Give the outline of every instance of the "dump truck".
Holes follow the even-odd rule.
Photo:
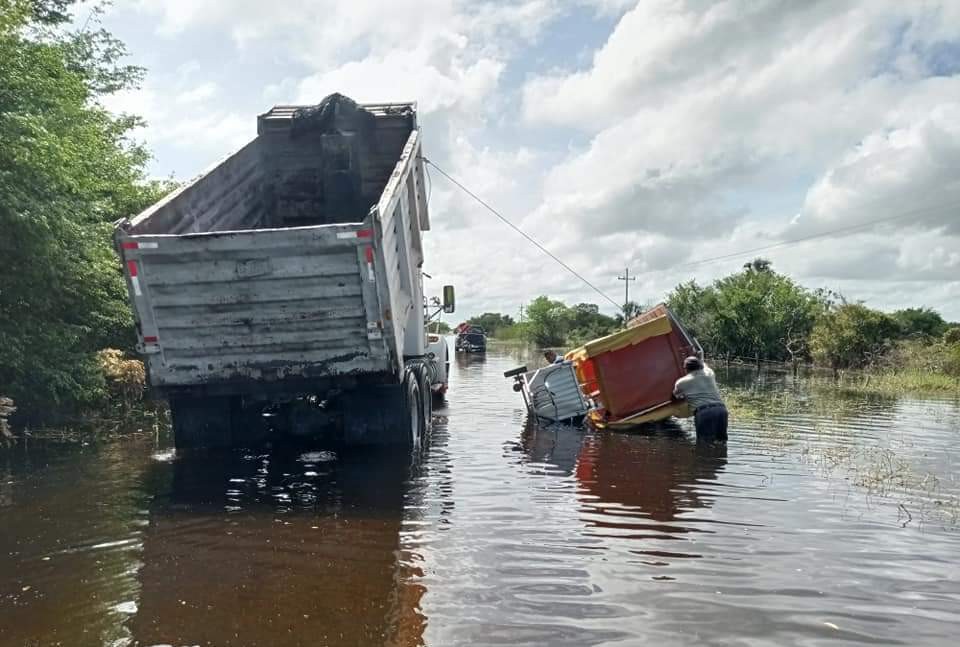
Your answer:
[[[351,444],[417,444],[430,427],[433,391],[444,391],[446,344],[429,344],[425,326],[430,316],[423,290],[423,233],[430,229],[417,111],[414,103],[358,104],[336,93],[314,106],[280,105],[258,116],[256,137],[235,153],[135,217],[116,222],[114,241],[120,255],[151,387],[169,401],[176,447],[245,446],[280,430],[302,434],[325,433]],[[454,311],[454,288],[446,285],[436,311]]]

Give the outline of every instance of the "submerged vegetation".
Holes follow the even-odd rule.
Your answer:
[[[960,386],[956,378],[942,373],[934,373],[907,368],[870,371],[857,371],[845,372],[839,376],[829,380],[830,386],[863,392],[872,392],[894,395],[900,393],[960,393]]]
[[[854,486],[875,502],[895,506],[899,523],[920,525],[931,523],[952,527],[960,526],[960,495],[955,479],[947,479],[916,456],[914,451],[918,433],[953,435],[960,433],[960,423],[934,402],[912,401],[918,408],[917,422],[899,432],[895,428],[882,435],[882,441],[864,442],[858,429],[876,424],[881,420],[896,420],[900,389],[890,388],[890,384],[866,390],[857,385],[849,391],[836,385],[832,378],[804,377],[799,380],[781,372],[737,376],[733,370],[725,394],[731,417],[751,431],[742,435],[753,450],[767,454],[789,454],[843,486]]]

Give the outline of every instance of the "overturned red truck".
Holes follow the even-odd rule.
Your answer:
[[[675,381],[684,374],[683,361],[690,355],[703,356],[702,348],[666,305],[661,304],[632,319],[624,330],[589,342],[565,354],[564,364],[527,372],[526,367],[509,371],[504,375],[516,379],[515,389],[521,392],[532,413],[548,420],[566,420],[583,417],[598,428],[623,429],[672,417],[687,417],[692,414],[686,402],[674,400],[672,396]]]

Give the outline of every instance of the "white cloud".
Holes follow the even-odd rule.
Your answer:
[[[894,218],[901,228],[920,229],[943,225],[951,234],[960,234],[960,133],[960,103],[944,103],[936,106],[924,115],[910,118],[904,126],[871,132],[857,145],[843,155],[808,191],[795,231],[853,226],[874,221],[885,215]],[[960,96],[960,87],[956,87],[956,96]]]
[[[418,105],[423,113],[455,109],[462,111],[476,110],[496,87],[504,63],[486,58],[468,62],[453,62],[445,71],[430,65],[427,52],[419,49],[406,52],[398,52],[388,57],[370,57],[360,61],[350,62],[334,70],[305,78],[298,85],[297,102],[316,103],[325,96],[335,91],[349,96],[360,102],[419,100]]]
[[[141,15],[148,15],[157,21],[157,33],[172,41],[203,37],[211,31],[230,33],[236,52],[219,52],[223,60],[243,56],[247,62],[271,61],[284,74],[264,85],[258,96],[267,101],[315,103],[334,90],[362,101],[417,101],[422,115],[429,115],[428,137],[433,137],[432,156],[446,160],[448,134],[477,132],[498,109],[497,92],[507,58],[535,38],[551,18],[562,12],[562,4],[553,0],[527,0],[479,2],[436,0],[357,1],[348,5],[331,0],[299,1],[271,4],[248,0],[212,0],[200,3],[184,0],[142,0],[135,5]],[[215,91],[218,86],[207,80],[178,97],[221,117],[228,99]],[[189,131],[188,125],[165,130],[167,139]],[[148,121],[157,122],[161,109],[146,107]],[[194,116],[189,120],[201,126],[208,119]]]
[[[873,79],[891,72],[909,79],[924,75],[923,57],[926,47],[942,38],[957,39],[960,22],[954,21],[952,29],[944,22],[960,16],[956,3],[813,2],[723,0],[708,4],[694,1],[650,0],[640,2],[620,20],[606,44],[595,53],[592,65],[584,70],[533,77],[524,89],[526,119],[567,125],[597,132],[615,120],[636,114],[637,110],[672,109],[676,99],[699,96],[725,100],[753,121],[769,108],[801,103],[816,106],[821,101],[813,91],[842,95],[858,86],[868,86]],[[902,47],[889,56],[899,40],[914,47]],[[843,122],[842,113],[831,116]]]
[[[175,97],[174,101],[179,104],[192,104],[205,102],[217,96],[220,90],[218,84],[208,81],[195,86],[180,93]]]
[[[158,31],[168,37],[174,37],[193,29],[213,28],[226,29],[241,47],[265,40],[281,44],[309,64],[329,69],[360,52],[380,54],[454,40],[467,41],[471,36],[491,41],[490,45],[478,42],[476,47],[499,46],[507,36],[533,37],[549,16],[559,11],[560,4],[552,0],[516,0],[505,2],[484,2],[437,0],[358,0],[347,5],[336,0],[319,0],[266,3],[256,0],[139,0],[140,11],[159,17]]]
[[[336,90],[361,101],[417,100],[428,155],[617,300],[623,292],[616,278],[626,264],[640,276],[635,288],[640,300],[657,300],[677,282],[696,276],[702,282],[739,268],[748,256],[697,266],[697,261],[900,214],[919,207],[960,202],[955,170],[960,164],[960,2],[729,0],[576,0],[335,2],[299,0],[270,4],[249,0],[139,0],[137,17],[154,20],[156,52],[189,51],[216,37],[218,42],[192,64],[152,72],[144,91],[111,98],[111,107],[147,116],[147,140],[204,166],[253,134],[256,113],[269,103],[314,102]],[[956,206],[914,221],[908,218],[763,252],[781,269],[812,286],[827,285],[879,306],[934,305],[959,319],[960,219]],[[464,315],[479,310],[515,311],[520,302],[542,292],[576,301],[600,298],[434,172],[431,205],[434,227],[428,240],[428,271],[459,284]],[[575,35],[559,45],[553,22],[575,10],[618,23],[587,63],[577,54],[553,65],[557,49],[578,53],[588,46]]]
[[[953,204],[923,218],[924,227],[946,226],[946,234],[957,233],[960,189],[955,171],[960,165],[956,96],[960,96],[960,76],[935,77],[930,51],[945,39],[960,40],[960,22],[943,23],[958,11],[956,3],[836,3],[746,2],[731,0],[713,3],[652,1],[638,3],[620,22],[587,69],[555,72],[530,78],[523,90],[523,117],[532,127],[573,128],[590,134],[589,142],[547,173],[543,201],[528,224],[540,228],[554,222],[555,246],[586,240],[598,260],[618,257],[662,272],[649,280],[649,289],[666,289],[685,274],[669,271],[670,266],[888,217],[922,206]],[[919,221],[895,221],[901,235],[841,236],[769,252],[779,267],[810,281],[948,281],[955,278],[955,259],[948,250],[954,238],[943,237],[938,248],[921,241]],[[743,259],[692,270],[705,279],[738,267]],[[795,194],[794,208],[778,194]],[[605,265],[593,278],[612,271]]]
[[[134,137],[144,140],[151,148],[164,147],[185,152],[199,159],[189,171],[179,170],[178,177],[188,177],[214,160],[240,147],[255,136],[255,116],[241,115],[231,110],[230,103],[221,100],[222,89],[216,82],[196,80],[201,72],[195,64],[179,66],[164,77],[151,76],[141,87],[119,92],[103,98],[104,107],[116,113],[136,114],[146,121],[145,127],[133,133]]]

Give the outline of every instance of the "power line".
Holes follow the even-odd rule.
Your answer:
[[[708,258],[671,267],[670,270],[685,269],[793,245],[839,234],[869,228],[882,223],[895,221],[910,217],[929,217],[946,208],[960,207],[960,200],[920,208],[890,216],[809,235]],[[426,157],[422,157],[423,161],[434,168],[451,182],[513,229],[596,292],[616,307],[621,307],[617,302],[531,237],[482,199]]]
[[[514,224],[490,205],[446,172],[435,163],[423,156],[423,161],[427,164],[434,167],[438,172],[510,227],[520,234],[544,253],[620,310],[621,306],[618,303],[537,241]]]
[[[685,269],[711,263],[796,244],[851,231],[868,228],[881,223],[898,220],[928,212],[925,217],[937,214],[940,210],[951,207],[960,206],[960,201],[947,203],[917,209],[895,215],[877,219],[867,222],[831,230],[767,245],[699,260],[671,267],[671,270]]]

